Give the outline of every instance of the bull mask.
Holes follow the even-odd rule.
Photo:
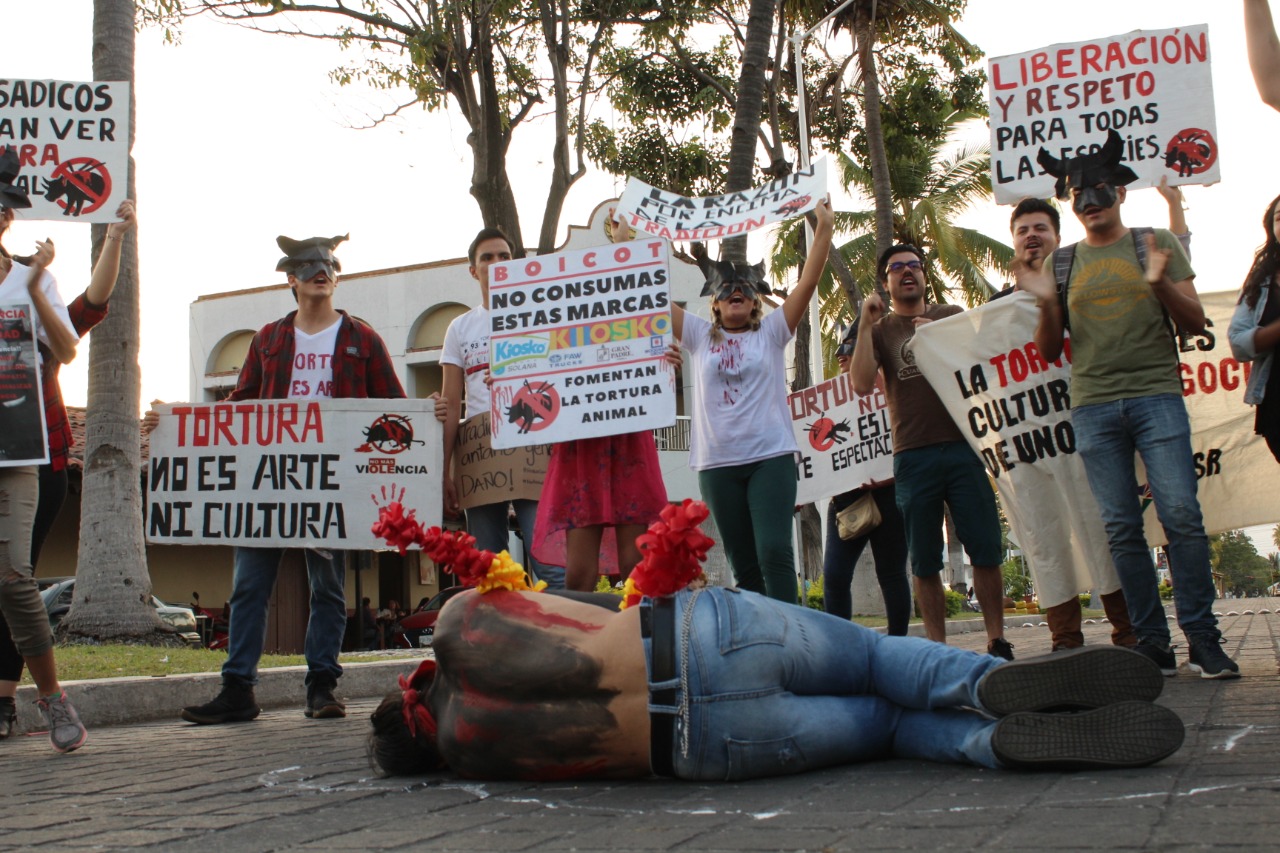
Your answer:
[[[744,295],[754,298],[771,293],[771,287],[765,279],[763,262],[752,265],[733,261],[715,261],[709,258],[705,245],[695,242],[692,246],[692,252],[706,280],[701,293],[702,297],[713,296],[717,300],[725,300],[736,290],[742,290]]]
[[[296,240],[282,235],[277,238],[278,247],[287,255],[278,262],[276,270],[292,275],[300,281],[307,281],[323,270],[331,280],[336,279],[336,272],[341,271],[341,266],[333,251],[341,243],[348,239],[349,235],[342,235],[329,238],[315,237],[304,240]]]
[[[1115,188],[1129,184],[1139,179],[1135,172],[1122,162],[1124,144],[1122,138],[1115,130],[1111,130],[1105,143],[1099,151],[1076,157],[1055,158],[1042,146],[1036,160],[1046,172],[1056,178],[1055,190],[1057,198],[1066,200],[1073,189],[1081,190],[1071,206],[1078,215],[1091,205],[1110,209],[1118,198]]]

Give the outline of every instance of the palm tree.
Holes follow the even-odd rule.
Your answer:
[[[945,155],[943,143],[928,145],[924,159],[890,161],[889,174],[892,192],[890,244],[907,243],[920,247],[935,301],[941,301],[953,290],[970,305],[981,303],[996,289],[987,271],[1008,272],[1013,254],[1012,248],[982,232],[954,224],[957,218],[975,204],[986,203],[991,199],[989,151],[985,145],[961,147]],[[837,231],[857,235],[838,248],[865,293],[873,287],[880,242],[876,233],[876,210],[839,211],[836,216]],[[846,300],[842,299],[837,284],[827,275],[820,286],[824,329],[832,330],[853,318]],[[836,159],[844,188],[858,195],[871,196],[873,180],[871,172],[843,153]],[[795,246],[797,223],[791,223],[780,231],[770,262],[775,274],[798,263]],[[971,116],[955,113],[947,122],[954,130]],[[824,344],[833,352],[833,335],[824,335]]]
[[[151,586],[144,548],[140,483],[139,425],[140,375],[138,356],[140,333],[138,294],[136,228],[124,237],[120,272],[111,302],[111,313],[91,336],[88,404],[77,577],[73,607],[59,627],[60,639],[131,639],[160,644],[175,643],[173,632],[165,628],[150,603]],[[94,0],[93,45],[94,80],[130,81],[130,149],[134,132],[134,37],[135,3],[131,0]],[[93,259],[100,254],[107,226],[93,225]],[[127,180],[128,196],[136,199],[133,162],[130,158]]]

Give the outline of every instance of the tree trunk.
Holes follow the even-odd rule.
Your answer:
[[[568,47],[571,37],[568,26],[569,9],[561,9],[557,19],[557,7],[553,0],[540,0],[539,7],[548,58],[551,64],[554,83],[554,114],[555,138],[552,156],[552,173],[540,231],[537,254],[545,254],[554,251],[559,222],[568,193],[573,184],[584,174],[584,170],[574,171],[571,161],[569,105],[571,101],[568,75],[569,65],[572,58]],[[557,34],[557,24],[563,29]]]
[[[731,142],[726,175],[726,192],[749,189],[753,183],[758,141],[764,104],[766,68],[769,60],[769,48],[777,0],[751,0],[740,74],[737,86]],[[745,262],[747,247],[746,237],[723,240],[722,257]]]
[[[860,11],[856,31],[856,48],[863,81],[863,96],[869,164],[872,177],[876,216],[876,257],[893,245],[893,201],[881,120],[879,85],[874,53],[875,33],[875,19],[870,13]],[[882,285],[877,280],[876,287],[883,295]]]
[[[139,319],[136,228],[124,237],[121,267],[108,318],[93,332],[89,355],[89,401],[86,430],[77,580],[72,609],[60,624],[59,637],[64,640],[91,639],[169,644],[180,643],[150,607],[151,587],[144,546],[139,446],[140,370],[138,361]],[[94,0],[93,71],[95,81],[130,81],[130,149],[134,134],[134,0]],[[100,253],[107,226],[92,226],[94,260]],[[126,182],[129,197],[136,199],[133,163],[131,157]]]
[[[480,208],[484,227],[500,227],[507,234],[514,257],[524,257],[525,249],[518,212],[506,165],[506,155],[512,134],[506,124],[496,84],[492,37],[488,20],[482,17],[477,21],[473,44],[476,50],[480,88],[478,109],[473,113],[467,141],[473,152],[473,174],[470,192]]]

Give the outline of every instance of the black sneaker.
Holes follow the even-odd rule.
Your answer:
[[[10,737],[16,725],[16,703],[14,697],[0,697],[0,739],[4,739]]]
[[[1185,738],[1185,726],[1174,712],[1162,706],[1146,702],[1122,702],[1094,710],[1071,714],[1015,713],[998,721],[992,734],[992,747],[998,760],[1006,767],[1047,770],[1095,769],[1141,767],[1160,761],[1178,750]]]
[[[990,641],[987,648],[987,654],[1009,661],[1014,661],[1013,645],[1002,637]]]
[[[1162,645],[1147,641],[1140,641],[1132,650],[1154,662],[1159,668],[1164,677],[1173,677],[1177,675],[1177,661],[1172,646]]]
[[[1228,657],[1221,647],[1220,638],[1204,637],[1191,639],[1189,643],[1189,667],[1194,672],[1198,672],[1202,679],[1228,679],[1240,677],[1238,665]]]
[[[1124,701],[1152,701],[1160,695],[1164,683],[1159,672],[1148,659],[1129,650],[1111,646],[1088,646],[997,666],[988,672],[978,684],[978,700],[983,709],[997,716],[1021,712],[1096,708]]]
[[[308,686],[307,706],[304,713],[307,718],[321,719],[332,718],[344,718],[346,714],[345,705],[335,698],[333,692],[334,684],[322,683],[317,683]]]
[[[227,683],[213,700],[201,706],[189,706],[183,709],[181,716],[185,721],[207,725],[251,721],[259,716],[260,709],[255,702],[253,686],[235,683]]]

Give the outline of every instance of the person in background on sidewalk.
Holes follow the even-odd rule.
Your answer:
[[[990,654],[1012,661],[1012,645],[1004,638],[1000,524],[993,491],[982,462],[966,442],[938,396],[908,354],[907,346],[918,326],[962,312],[958,305],[929,305],[922,251],[910,245],[895,245],[881,254],[876,271],[894,302],[889,313],[877,292],[864,300],[850,372],[856,393],[872,393],[878,370],[882,373],[891,419],[896,500],[904,522],[918,601],[929,640],[946,643],[945,596],[941,578],[944,506],[950,510],[960,538],[973,566],[975,591],[983,616]]]
[[[463,402],[467,420],[489,412],[491,400],[488,381],[490,357],[489,269],[491,264],[511,260],[513,255],[510,241],[499,228],[484,228],[476,235],[468,249],[469,272],[481,289],[481,304],[454,319],[447,329],[440,358],[443,375],[441,399],[447,408],[443,429],[444,452],[443,477],[444,510],[454,515],[462,511],[454,478],[458,434]],[[565,588],[565,568],[542,564],[531,556],[539,501],[528,499],[503,500],[465,509],[468,532],[477,539],[480,548],[497,552],[508,549],[510,508],[514,509],[516,521],[525,546],[527,567],[537,579],[545,580],[550,588]]]
[[[1190,645],[1190,667],[1204,678],[1238,678],[1239,668],[1222,650],[1220,633],[1212,609],[1215,596],[1190,440],[1190,423],[1183,400],[1173,325],[1196,335],[1205,329],[1205,316],[1194,286],[1194,273],[1178,240],[1165,229],[1130,230],[1120,218],[1127,185],[1138,178],[1122,161],[1123,139],[1113,130],[1096,153],[1058,160],[1042,148],[1037,161],[1057,179],[1059,198],[1072,198],[1072,208],[1087,232],[1083,242],[1056,250],[1052,263],[1015,268],[1019,288],[1036,297],[1041,311],[1035,340],[1045,360],[1056,360],[1063,351],[1065,331],[1071,331],[1073,426],[1090,485],[1106,527],[1110,549],[1139,642],[1136,650],[1154,660],[1168,677],[1176,675],[1177,663],[1157,584],[1155,568],[1145,536],[1134,458],[1135,452],[1142,458],[1158,518],[1165,532],[1178,621]],[[1065,273],[1060,286],[1055,266]]]
[[[59,752],[70,752],[82,746],[88,735],[59,681],[49,621],[33,573],[31,554],[39,488],[36,464],[0,466],[0,611],[7,623],[5,632],[30,672],[40,697],[37,703],[48,729],[52,746]],[[54,255],[51,242],[39,242],[32,265],[24,265],[0,247],[0,304],[31,306],[16,323],[30,323],[39,347],[64,364],[75,355],[75,333],[53,277],[44,270]],[[15,412],[32,407],[6,405],[26,397],[34,398],[32,368],[41,369],[22,360],[23,341],[6,342],[0,357],[0,411],[0,436],[7,442],[25,446]],[[0,239],[13,219],[13,210],[31,207],[28,193],[13,184],[20,167],[14,148],[8,146],[0,155]],[[7,737],[17,717],[12,695],[0,705],[0,728]],[[39,449],[35,455],[43,457],[48,438],[37,421],[31,443]]]
[[[827,510],[823,574],[823,605],[826,612],[847,619],[852,618],[853,601],[851,587],[857,563],[867,544],[871,545],[877,578],[885,606],[888,635],[906,636],[911,616],[911,586],[907,571],[908,552],[904,522],[897,506],[895,485],[891,480],[855,489],[832,497]],[[869,488],[881,516],[881,523],[865,534],[848,540],[841,539],[836,515],[862,497]],[[848,373],[857,336],[856,321],[845,334],[836,352],[840,370]]]
[[[1083,646],[1081,590],[1070,585],[1072,579],[1085,580],[1072,570],[1071,562],[1060,562],[1060,555],[1069,557],[1074,547],[1072,540],[1073,534],[1083,547],[1105,552],[1105,558],[1091,560],[1090,571],[1094,589],[1112,626],[1112,643],[1129,648],[1137,643],[1122,589],[1105,545],[1105,534],[1100,519],[1091,518],[1088,525],[1077,526],[1070,523],[1071,512],[1059,502],[1074,500],[1067,492],[1039,495],[1033,517],[1042,520],[1037,524],[1023,523],[1022,527],[1034,527],[1034,531],[1019,528],[1020,515],[1009,512],[1008,520],[1018,541],[1026,543],[1034,536],[1042,545],[1040,552],[1047,555],[1048,566],[1029,560],[1052,639],[1052,649],[1056,651]],[[1015,207],[1010,220],[1015,262],[1038,268],[1050,258],[1060,243],[1060,214],[1054,206],[1040,199],[1025,198]],[[994,300],[1019,290],[1016,284],[992,296]],[[1174,199],[1170,199],[1171,210],[1175,203],[1181,217],[1180,194],[1173,187]],[[1183,221],[1181,231],[1187,232]]]
[[[341,265],[332,252],[347,236],[294,240],[281,235],[276,241],[286,256],[279,261],[276,270],[285,272],[299,309],[259,330],[251,344],[230,401],[293,398],[405,398],[385,344],[375,331],[332,305]],[[268,607],[284,548],[235,547],[228,657],[222,668],[222,691],[209,703],[183,708],[182,719],[201,725],[254,720],[260,712],[254,694],[268,621]],[[343,552],[313,546],[304,550],[311,596],[304,651],[307,664],[305,717],[318,719],[345,717],[345,706],[333,694],[343,670],[337,660],[346,628],[345,571]]]
[[[49,444],[50,461],[38,468],[38,504],[31,539],[31,562],[34,576],[42,546],[64,503],[68,488],[67,465],[73,438],[58,379],[60,364],[49,349],[41,345],[41,379]],[[116,211],[120,221],[110,224],[87,290],[66,306],[77,339],[81,338],[106,317],[109,300],[118,278],[123,238],[136,224],[133,201],[125,199]],[[0,739],[8,736],[16,720],[15,696],[23,670],[23,659],[14,645],[4,618],[0,613]],[[42,256],[38,253],[31,259],[18,259],[33,268],[32,283],[38,279],[34,272]],[[48,252],[52,261],[52,244]]]

